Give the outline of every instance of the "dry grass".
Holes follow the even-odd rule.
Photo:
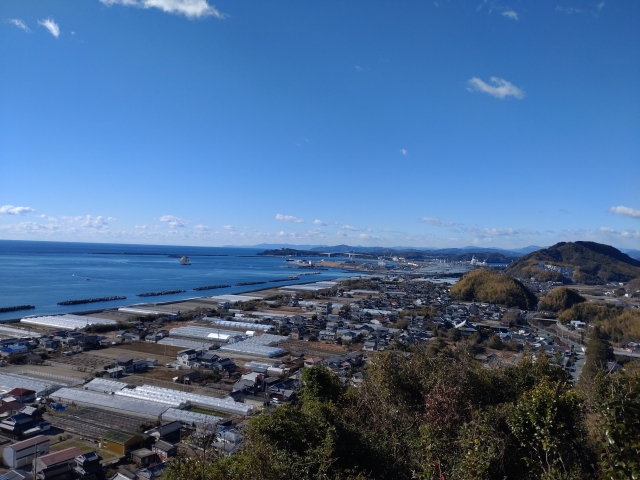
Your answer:
[[[83,453],[87,453],[95,451],[106,461],[107,461],[121,457],[118,454],[105,449],[98,449],[96,444],[92,442],[82,440],[73,436],[68,440],[63,441],[51,445],[50,450],[52,452],[60,451],[67,448],[76,447]]]

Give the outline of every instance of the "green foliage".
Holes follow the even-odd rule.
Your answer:
[[[592,284],[601,284],[612,281],[627,281],[640,277],[640,261],[634,259],[610,246],[593,242],[561,242],[549,248],[536,251],[524,256],[517,261],[509,265],[506,272],[517,277],[526,278],[533,276],[542,282],[543,271],[536,267],[538,262],[574,268],[574,280],[581,283]]]
[[[546,478],[550,479],[579,477],[581,466],[575,462],[580,460],[584,448],[585,430],[582,423],[581,403],[575,391],[571,390],[565,382],[550,382],[545,379],[532,389],[524,393],[517,402],[508,420],[508,424],[521,446],[528,454],[525,458],[530,474],[536,472],[535,478]]]
[[[587,381],[593,378],[599,372],[606,369],[607,362],[615,359],[611,345],[604,338],[599,328],[595,327],[592,332],[586,351],[585,365],[582,371],[582,379]]]
[[[547,310],[557,312],[571,308],[574,305],[579,303],[586,302],[586,299],[579,294],[579,293],[572,289],[564,287],[557,287],[541,299],[537,309],[542,311]]]
[[[301,395],[304,402],[318,401],[327,403],[331,402],[335,403],[339,401],[343,388],[342,384],[336,376],[329,370],[323,367],[312,367],[303,370],[302,377],[304,385]]]
[[[366,369],[366,378],[358,389],[343,387],[341,381],[326,368],[314,367],[304,371],[300,404],[281,406],[251,419],[246,429],[244,446],[232,456],[216,459],[194,453],[191,466],[185,456],[171,460],[166,479],[199,479],[204,466],[205,478],[216,480],[344,479],[443,480],[540,479],[637,478],[640,443],[640,380],[624,372],[611,375],[598,374],[586,395],[574,390],[564,370],[551,365],[544,355],[535,362],[527,352],[518,364],[490,371],[474,360],[469,347],[464,345],[448,356],[417,350],[413,354],[384,352],[374,356]]]
[[[477,269],[467,274],[451,288],[451,297],[456,300],[473,301],[502,304],[508,307],[516,307],[527,310],[533,308],[537,302],[535,295],[531,292],[519,281],[507,275],[503,275],[483,269]]]
[[[640,371],[634,370],[619,372],[613,375],[598,374],[588,397],[590,401],[588,405],[591,411],[594,422],[593,432],[597,435],[598,456],[604,479],[620,480],[640,477]]]

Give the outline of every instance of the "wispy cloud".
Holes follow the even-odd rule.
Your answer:
[[[640,210],[624,206],[617,206],[609,208],[609,212],[613,213],[617,215],[627,216],[633,218],[640,219]]]
[[[78,226],[96,229],[102,229],[107,227],[110,222],[116,221],[116,219],[112,217],[107,217],[99,216],[95,217],[91,215],[87,215],[83,216],[78,216],[72,219],[80,225]]]
[[[530,229],[497,228],[473,227],[467,227],[463,229],[472,235],[477,239],[486,240],[490,240],[496,237],[511,237],[534,236],[541,235],[538,231]]]
[[[598,10],[600,10],[605,6],[605,2],[603,1],[601,1],[597,6]]]
[[[597,232],[608,236],[615,237],[620,237],[624,239],[633,239],[640,238],[640,232],[633,229],[629,229],[624,231],[618,231],[612,228],[603,226],[603,227],[598,228]]]
[[[327,223],[321,220],[317,219],[316,218],[313,222],[314,225],[318,225],[325,226],[327,225]]]
[[[60,34],[60,30],[59,26],[53,19],[49,18],[41,20],[37,22],[39,23],[38,24],[46,28],[54,37],[58,38]]]
[[[467,90],[471,92],[479,91],[480,92],[486,93],[496,98],[503,99],[510,96],[520,99],[524,98],[525,92],[511,83],[499,77],[491,77],[489,85],[479,78],[473,77],[467,82],[468,86]]]
[[[360,229],[354,226],[348,225],[344,225],[340,227],[340,229],[354,231],[359,231]]]
[[[518,15],[515,11],[511,10],[507,10],[509,11],[503,11],[501,14],[506,17],[517,21],[519,20],[519,16]]]
[[[556,11],[562,12],[568,14],[579,13],[583,13],[583,10],[579,8],[568,7],[556,6]]]
[[[193,227],[194,230],[198,232],[208,232],[212,229],[211,228],[205,225],[199,224]]]
[[[188,221],[178,217],[171,215],[165,215],[159,218],[159,220],[163,222],[167,222],[171,228],[181,228],[185,227],[188,222]]]
[[[458,225],[454,222],[450,221],[443,221],[436,217],[423,217],[419,220],[423,222],[428,222],[438,227],[452,227],[456,225]]]
[[[61,227],[57,224],[43,224],[35,222],[20,222],[22,223],[12,224],[0,225],[0,231],[12,234],[49,234],[57,232]]]
[[[7,22],[25,31],[26,32],[31,32],[31,31],[23,20],[17,19],[8,19]]]
[[[147,9],[152,8],[156,8],[168,13],[182,15],[188,18],[201,18],[211,16],[220,19],[225,19],[228,15],[221,12],[212,5],[209,4],[207,0],[100,0],[100,2],[106,5],[115,5],[130,6]]]
[[[223,229],[230,231],[234,231],[237,229],[232,225],[225,225],[224,227],[223,225]]]
[[[8,205],[3,205],[5,206],[0,207],[0,214],[17,215],[25,215],[29,213],[35,212],[34,208],[28,207]]]
[[[407,156],[408,155],[408,151],[405,149],[401,149],[400,152],[403,156]]]
[[[304,223],[304,220],[296,217],[294,216],[288,215],[276,214],[275,219],[281,221],[293,223]]]

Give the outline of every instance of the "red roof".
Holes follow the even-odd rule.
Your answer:
[[[50,442],[49,438],[43,435],[39,435],[32,438],[19,442],[13,444],[5,448],[10,448],[16,452],[33,446],[42,443]]]
[[[8,392],[8,395],[16,396],[31,395],[35,395],[36,393],[35,391],[27,389],[21,388],[14,388],[14,389]]]
[[[76,447],[72,447],[45,455],[38,458],[38,461],[43,463],[46,467],[50,467],[62,463],[67,462],[82,454],[82,452]]]

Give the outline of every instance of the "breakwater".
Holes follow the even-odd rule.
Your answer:
[[[106,297],[90,298],[86,299],[72,300],[57,302],[57,305],[66,306],[73,305],[77,305],[101,302],[114,301],[119,300],[123,300],[127,298],[126,296],[108,296]]]
[[[241,282],[234,285],[237,286],[245,286],[263,284],[268,283],[264,281],[255,281],[253,282]]]
[[[226,285],[216,285],[197,287],[193,289],[196,291],[200,291],[217,289],[224,288],[228,288],[232,285],[228,285],[224,284]]]
[[[35,309],[35,306],[31,305],[19,305],[21,306],[4,307],[0,308],[0,313],[10,312],[17,311],[33,309]]]
[[[148,297],[166,295],[172,294],[183,293],[187,291],[185,290],[182,289],[178,290],[169,290],[154,292],[152,292],[137,294],[138,297]]]

